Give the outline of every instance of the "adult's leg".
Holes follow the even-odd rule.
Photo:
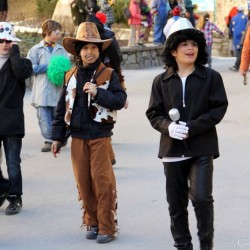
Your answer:
[[[193,158],[193,160],[190,172],[190,186],[189,195],[194,207],[195,212],[197,220],[198,234],[200,241],[200,250],[213,250],[213,245],[214,225],[213,227],[214,219],[214,214],[213,201],[212,190],[213,168],[213,156],[203,156],[201,157],[197,157]]]
[[[131,23],[130,28],[130,33],[129,37],[128,46],[135,46],[136,44],[136,25],[132,25]]]
[[[235,67],[238,71],[240,66],[241,60],[241,54],[242,50],[241,49],[237,49],[236,52],[236,58]]]
[[[161,19],[159,16],[160,15],[156,15],[155,17],[154,15],[154,20],[153,33],[154,37],[153,40],[155,44],[162,44],[162,35],[163,31]]]
[[[207,64],[208,62],[208,67],[211,68],[211,64],[212,58],[211,59],[212,55],[212,46],[206,46],[206,51],[208,55],[208,60]]]
[[[167,201],[169,205],[169,211],[171,222],[171,232],[175,242],[174,246],[178,249],[193,250],[192,242],[191,244],[192,239],[189,228],[188,215],[188,209],[187,211],[188,203],[188,185],[189,165],[188,167],[189,159],[184,161],[174,162],[169,163],[164,161],[164,170],[166,178],[166,185]]]

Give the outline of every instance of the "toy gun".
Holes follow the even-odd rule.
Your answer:
[[[246,85],[247,85],[247,74],[244,74],[243,77],[243,84]]]

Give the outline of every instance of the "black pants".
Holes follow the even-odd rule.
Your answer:
[[[213,156],[204,156],[200,157],[194,157],[187,160],[175,162],[164,162],[164,170],[166,178],[166,185],[167,201],[169,205],[169,212],[171,220],[171,232],[175,242],[174,246],[178,249],[192,250],[192,239],[189,228],[188,215],[188,201],[191,200],[194,208],[197,220],[198,234],[200,240],[201,250],[211,250],[213,243],[213,234],[214,230],[213,225],[214,218],[212,190],[213,164]]]

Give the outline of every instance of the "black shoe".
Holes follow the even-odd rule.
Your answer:
[[[99,243],[102,244],[107,243],[113,240],[114,238],[114,236],[112,235],[98,235],[96,240],[98,244]]]
[[[5,214],[6,215],[13,215],[17,214],[21,211],[22,207],[22,201],[21,197],[15,197],[17,198],[10,197],[10,203],[6,209]]]
[[[200,243],[200,250],[212,250],[213,248],[213,240],[201,240]]]
[[[88,232],[87,230],[86,237],[88,239],[97,239],[98,232],[99,230],[97,226],[91,226],[89,230]]]

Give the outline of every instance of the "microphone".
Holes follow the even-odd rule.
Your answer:
[[[178,109],[174,108],[170,110],[169,109],[169,114],[170,118],[173,122],[177,122],[177,124],[180,118],[180,114]]]
[[[169,116],[172,121],[177,123],[178,124],[179,124],[180,114],[178,109],[174,108],[173,108],[169,110]],[[182,140],[184,145],[185,149],[188,149],[188,146],[186,140]]]

